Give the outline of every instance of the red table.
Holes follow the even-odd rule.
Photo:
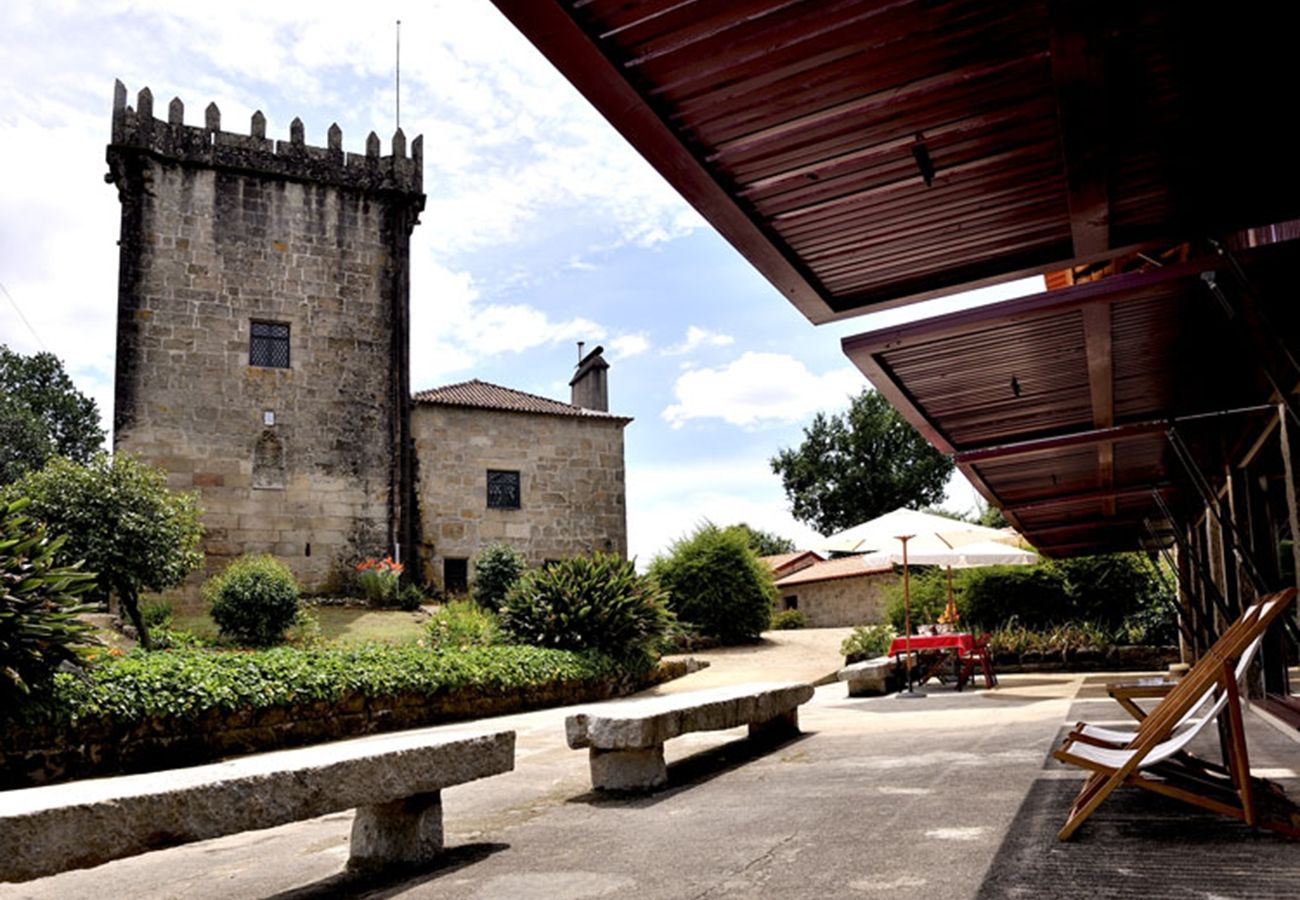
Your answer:
[[[915,635],[910,638],[911,651],[919,656],[923,654],[930,659],[918,659],[920,676],[916,683],[923,684],[929,677],[949,674],[956,678],[959,691],[965,686],[959,659],[974,650],[974,639],[971,633],[950,633],[934,635]],[[892,640],[889,649],[889,654],[897,658],[907,653],[908,638],[899,637]],[[941,671],[950,658],[954,669],[951,673]]]

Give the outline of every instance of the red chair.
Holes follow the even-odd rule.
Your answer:
[[[971,650],[964,654],[961,659],[961,670],[959,680],[959,688],[963,686],[973,678],[976,672],[976,665],[980,666],[980,673],[984,678],[986,688],[992,688],[997,686],[997,679],[993,669],[991,658],[988,651],[989,635],[985,633],[979,636],[974,642]]]

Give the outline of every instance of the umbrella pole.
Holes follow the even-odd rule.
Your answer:
[[[915,691],[913,687],[913,664],[910,637],[911,628],[910,621],[910,583],[907,550],[907,543],[914,535],[906,535],[897,538],[902,544],[904,591],[905,617],[905,634],[906,690],[898,694],[898,698],[917,698],[926,697],[924,693]]]

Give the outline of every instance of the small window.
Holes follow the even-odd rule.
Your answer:
[[[250,326],[250,339],[249,362],[250,366],[284,368],[290,368],[290,326],[286,323],[251,321]]]
[[[510,509],[520,509],[520,471],[487,470],[487,508]]]
[[[468,592],[468,560],[464,558],[445,558],[443,566],[443,584],[445,592],[451,594],[463,594]]]
[[[797,595],[790,595],[783,598],[783,605],[785,610],[798,610],[798,599]]]

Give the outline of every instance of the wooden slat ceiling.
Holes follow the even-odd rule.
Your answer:
[[[1267,320],[1269,335],[1292,347],[1300,337],[1300,313],[1291,299],[1300,253],[1300,239],[1236,251],[1232,260],[1205,255],[985,307],[846,338],[843,349],[873,383],[937,448],[954,456],[964,474],[1043,552],[1062,555],[1135,547],[1147,537],[1145,520],[1163,519],[1154,491],[1182,518],[1194,518],[1199,502],[1166,433],[1171,422],[1210,476],[1216,479],[1273,412],[1269,409],[1241,412],[1277,401],[1261,365],[1269,354],[1243,329],[1239,310],[1231,321],[1205,280],[1214,277],[1235,304],[1248,304]],[[1231,263],[1241,264],[1244,280]]]
[[[1292,81],[1285,4],[1237,2],[1202,16],[1181,3],[1003,0],[493,0],[500,9],[647,159],[810,320],[819,322],[994,281],[1116,255],[1124,250],[1300,216],[1300,188],[1281,94]]]

